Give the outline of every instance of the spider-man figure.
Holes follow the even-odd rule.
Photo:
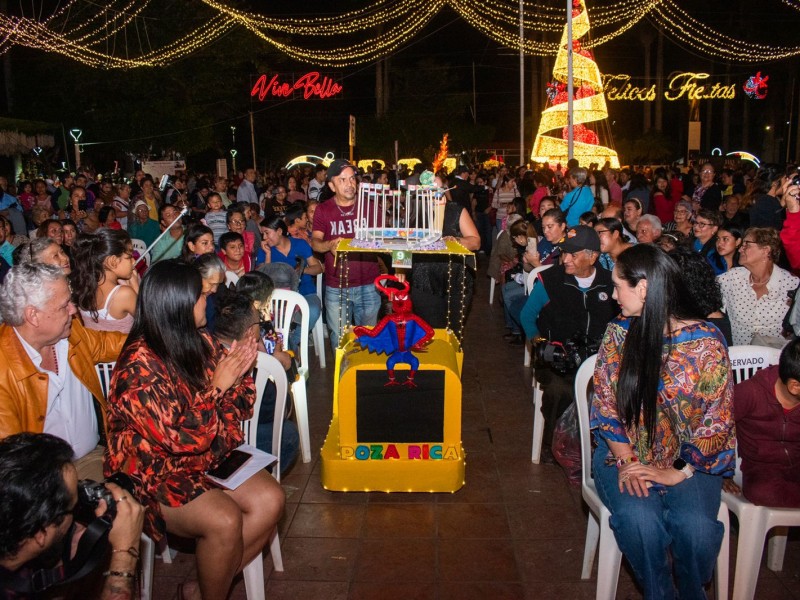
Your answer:
[[[405,363],[411,367],[407,380],[402,384],[408,387],[415,387],[414,378],[419,366],[419,360],[411,351],[421,352],[423,348],[434,336],[434,330],[422,319],[413,313],[409,292],[410,287],[408,283],[390,275],[382,275],[375,279],[375,286],[381,291],[387,294],[392,304],[392,314],[385,317],[373,328],[358,326],[354,328],[354,332],[361,347],[371,352],[388,355],[386,363],[389,379],[385,386],[401,385],[395,379],[394,367],[399,363]],[[392,287],[381,283],[384,281],[395,282]]]

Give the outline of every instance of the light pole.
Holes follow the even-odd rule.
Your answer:
[[[232,169],[235,175],[236,173],[236,155],[237,153],[235,139],[235,134],[236,126],[231,126],[232,142],[232,148],[230,151],[232,158]]]
[[[82,130],[76,128],[70,130],[70,134],[73,139],[75,143],[75,151],[76,173],[79,168],[81,163],[80,158],[81,151],[80,147],[79,140],[82,135]]]

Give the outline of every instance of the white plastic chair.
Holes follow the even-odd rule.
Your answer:
[[[782,570],[787,537],[785,527],[800,526],[800,509],[776,508],[754,505],[741,495],[737,496],[723,491],[723,501],[729,510],[738,516],[739,530],[733,592],[733,600],[750,600],[754,598],[765,539],[772,528],[781,527],[779,531],[774,532],[768,543],[767,567],[774,571]],[[744,345],[729,347],[729,352],[734,380],[738,383],[749,378],[759,369],[779,363],[780,350],[768,347]],[[738,459],[734,480],[741,487],[740,459]]]
[[[534,268],[525,275],[525,292],[526,296],[529,296],[537,278],[538,273],[547,269],[554,265],[550,264]],[[529,367],[531,363],[531,350],[530,343],[526,340],[525,346],[524,363],[523,363],[525,367]]]
[[[144,261],[148,268],[150,265],[151,257],[149,252],[146,252],[147,248],[146,244],[143,240],[139,239],[132,239],[132,250],[137,253],[141,256],[144,256]]]
[[[282,289],[276,289],[273,293],[271,301],[272,318],[275,329],[282,334],[285,347],[288,343],[293,316],[298,308],[301,314],[300,333],[300,344],[295,359],[297,363],[299,376],[295,381],[289,383],[291,390],[299,433],[302,459],[305,464],[311,462],[310,438],[307,402],[306,384],[309,374],[308,348],[309,310],[307,301],[299,293]]]
[[[490,277],[489,301],[490,307],[493,303],[495,289],[497,282],[496,278]]]
[[[273,426],[273,439],[271,453],[280,458],[280,452],[287,387],[286,374],[281,364],[274,357],[258,351],[255,378],[256,396],[252,418],[241,423],[244,436],[244,443],[255,446],[257,437],[258,421],[264,390],[269,379],[274,381],[276,388],[276,399]],[[242,573],[248,600],[265,600],[265,591],[263,561],[263,553],[259,553],[249,564],[245,566]],[[150,600],[152,596],[153,572],[155,556],[155,543],[149,536],[142,534],[142,546],[141,557],[143,574],[142,581],[141,600]],[[270,549],[275,570],[280,572],[284,570],[277,525],[270,538]],[[170,549],[162,543],[164,563],[171,562]],[[280,482],[280,465],[278,461],[274,466],[276,480]]]
[[[591,435],[589,425],[589,403],[587,389],[593,377],[597,356],[593,355],[584,361],[577,372],[575,380],[575,394],[581,446],[582,476],[582,495],[590,510],[588,518],[587,530],[581,579],[590,579],[595,556],[599,553],[596,595],[596,600],[615,600],[622,555],[609,523],[611,514],[599,498],[591,471]],[[717,519],[724,525],[724,534],[715,569],[715,590],[717,600],[728,600],[729,526],[728,511],[725,504],[721,502]]]

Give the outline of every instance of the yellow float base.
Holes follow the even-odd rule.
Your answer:
[[[340,446],[338,418],[334,417],[321,452],[321,480],[324,488],[333,491],[425,492],[455,492],[463,486],[465,481],[465,455],[461,444],[444,448],[426,445],[409,449],[407,444],[365,444],[354,448]],[[393,445],[401,456],[407,457],[409,452],[420,455],[421,459],[395,458],[378,459],[373,457],[393,452],[388,448]],[[442,458],[430,459],[431,449],[437,457],[440,450]],[[342,456],[342,449],[347,454],[354,454],[348,457]],[[363,458],[367,451],[370,457]],[[357,451],[362,458],[355,457]],[[421,458],[427,454],[428,459]]]

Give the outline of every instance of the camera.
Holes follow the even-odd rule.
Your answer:
[[[97,482],[90,480],[82,480],[78,482],[78,501],[75,511],[75,517],[79,522],[88,523],[95,519],[95,511],[99,504],[100,500],[105,500],[107,507],[105,515],[111,522],[116,515],[116,503],[111,492],[104,484],[108,482],[116,484],[132,496],[134,487],[130,477],[123,473],[115,473],[102,482]]]
[[[796,186],[800,186],[800,171],[797,171],[792,178],[790,184]]]
[[[547,366],[556,372],[563,375],[575,373],[584,360],[599,350],[599,341],[592,340],[584,334],[577,334],[565,342],[555,342],[544,339],[536,345],[534,355],[538,364]]]

